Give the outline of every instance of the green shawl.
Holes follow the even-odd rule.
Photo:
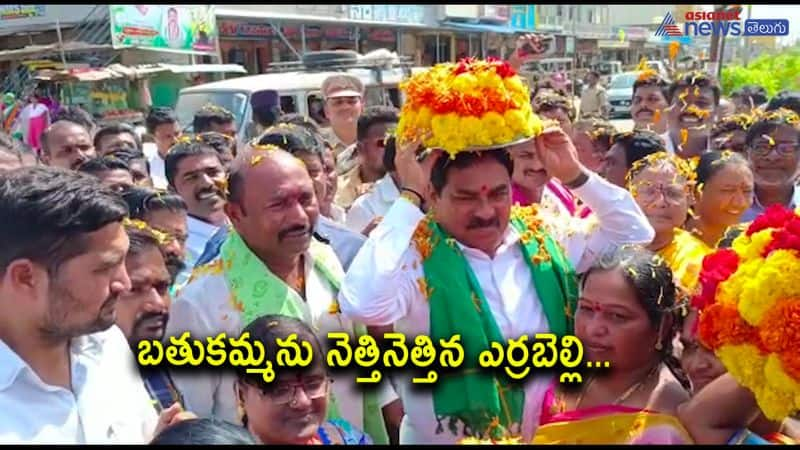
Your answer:
[[[426,227],[431,251],[422,263],[429,295],[430,315],[430,336],[435,343],[459,333],[465,353],[464,364],[457,372],[440,377],[433,391],[435,413],[439,422],[438,432],[443,431],[442,421],[448,418],[450,432],[456,433],[456,419],[464,423],[466,434],[481,434],[488,431],[495,435],[512,426],[521,424],[524,401],[524,392],[521,386],[480,367],[478,355],[489,347],[491,342],[506,343],[494,319],[480,285],[458,246],[433,220],[428,219],[420,227]],[[577,276],[558,244],[540,227],[531,208],[513,208],[511,224],[520,235],[521,250],[530,269],[535,288],[546,315],[551,333],[561,336],[572,333],[572,320],[570,311],[574,311],[578,295]],[[498,420],[500,427],[492,428],[492,420]]]
[[[271,314],[283,315],[299,319],[311,324],[309,310],[301,296],[293,289],[272,273],[250,249],[235,230],[231,230],[221,248],[221,257],[226,281],[234,300],[242,306],[242,325],[245,326],[261,316]],[[343,271],[337,257],[330,247],[312,238],[309,252],[313,260],[314,268],[329,284],[334,293],[339,292]],[[388,444],[388,437],[383,420],[383,415],[374,389],[363,392],[363,423],[357,425],[372,438],[376,444]],[[341,418],[336,400],[331,392],[328,410],[328,420]],[[354,334],[358,337],[367,333],[366,327],[360,324],[354,324]]]

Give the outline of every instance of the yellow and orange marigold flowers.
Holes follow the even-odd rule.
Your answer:
[[[456,64],[451,63],[439,64],[427,71],[413,76],[401,84],[406,96],[396,134],[402,139],[407,140],[430,132],[430,137],[423,142],[426,148],[442,148],[452,156],[469,148],[497,146],[536,136],[542,131],[542,121],[532,112],[529,90],[507,62],[493,59],[479,60],[468,58]]]
[[[701,311],[698,332],[699,339],[714,352],[739,383],[753,391],[763,412],[771,420],[779,420],[800,409],[800,288],[800,215],[779,205],[770,208],[750,225],[746,232],[735,240],[731,249],[721,249],[705,258],[700,276],[701,290],[692,301]]]

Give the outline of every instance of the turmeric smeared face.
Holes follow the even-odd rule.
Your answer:
[[[679,87],[675,92],[673,96],[668,117],[668,124],[671,131],[683,130],[687,130],[691,136],[699,134],[709,134],[713,123],[716,107],[714,92],[710,87],[702,88],[694,86],[688,86],[684,87]]]

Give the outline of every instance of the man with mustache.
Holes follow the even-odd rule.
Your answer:
[[[114,323],[121,296],[132,287],[124,264],[129,242],[122,222],[128,210],[118,195],[89,175],[52,167],[33,167],[16,170],[0,177],[0,237],[0,308],[8,313],[0,315],[0,443],[71,444],[142,444],[150,441],[155,429],[173,422],[180,411],[176,405],[165,411],[159,420],[152,407],[124,335]]]
[[[512,209],[512,160],[508,153],[509,143],[496,143],[488,148],[469,142],[452,156],[434,149],[419,163],[422,136],[397,145],[396,167],[403,184],[400,196],[373,231],[349,268],[338,297],[342,311],[350,318],[375,327],[393,325],[394,331],[409,336],[424,335],[446,340],[459,333],[462,345],[477,351],[487,343],[543,333],[567,334],[578,290],[575,272],[585,271],[599,254],[618,245],[650,242],[654,234],[651,226],[628,192],[610,184],[581,165],[568,134],[553,125],[535,139],[536,151],[547,173],[558,179],[591,208],[597,218],[597,225],[584,230],[558,230],[543,224],[549,219],[531,209]],[[406,413],[400,429],[400,444],[454,444],[465,434],[464,427],[483,431],[493,415],[508,432],[530,438],[537,424],[538,412],[551,379],[534,377],[523,385],[510,385],[480,368],[475,361],[465,362],[461,370],[439,376],[435,390],[423,390],[411,380],[417,374],[398,373],[393,377]],[[419,207],[423,200],[431,205],[427,216]],[[421,102],[425,99],[411,97],[405,105]],[[423,132],[413,129],[403,129],[407,134]],[[400,128],[405,124],[402,111]]]
[[[192,267],[203,251],[207,242],[227,221],[223,208],[225,204],[224,194],[226,174],[220,155],[211,145],[201,142],[191,141],[185,143],[181,142],[172,148],[165,161],[165,173],[171,191],[181,196],[187,205],[188,215],[188,238],[186,244],[187,256],[185,262],[187,267]]]
[[[711,148],[710,137],[713,125],[717,117],[717,110],[720,100],[721,91],[717,80],[705,72],[699,71],[693,71],[681,75],[671,84],[669,97],[671,102],[667,118],[668,130],[662,137],[665,142],[667,151],[685,158],[697,156]]]
[[[667,113],[669,104],[668,100],[670,84],[654,70],[646,70],[640,74],[633,86],[633,96],[631,104],[631,115],[634,122],[634,129],[645,129],[661,134],[665,133],[667,129]]]
[[[125,261],[126,270],[131,281],[131,289],[120,295],[120,300],[117,310],[116,324],[124,333],[132,350],[136,353],[140,341],[163,341],[169,316],[170,299],[169,290],[172,283],[172,278],[166,264],[166,256],[163,245],[159,240],[163,235],[139,223],[134,222],[126,227],[130,244]],[[168,372],[160,367],[140,367],[140,372],[146,388],[157,411],[167,408],[176,402],[180,404],[182,400]]]
[[[41,159],[45,165],[75,170],[84,162],[96,156],[95,149],[88,131],[82,125],[69,121],[61,120],[55,122],[42,134],[41,141],[42,148]]]
[[[313,325],[323,340],[329,331],[354,333],[357,326],[339,313],[335,298],[344,271],[335,251],[319,238],[314,228],[320,221],[316,191],[326,183],[318,177],[322,170],[321,154],[305,149],[296,128],[293,133],[279,126],[276,130],[268,131],[255,147],[246,147],[233,163],[229,181],[229,198],[225,209],[233,225],[222,244],[218,255],[209,263],[196,269],[191,281],[181,291],[173,307],[172,319],[168,326],[168,335],[178,335],[189,330],[193,336],[215,336],[221,332],[236,336],[253,319],[264,314],[278,313],[299,318]],[[203,416],[213,415],[232,422],[239,422],[233,388],[234,376],[214,373],[200,376],[175,375],[176,382],[191,409]],[[332,388],[341,416],[360,428],[377,428],[367,431],[374,440],[386,435],[380,409],[391,402],[390,393],[379,399],[360,393],[349,374],[345,374]],[[266,142],[280,143],[292,149],[291,153]]]

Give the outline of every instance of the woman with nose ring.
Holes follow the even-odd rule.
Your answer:
[[[254,320],[243,330],[242,335],[249,332],[250,342],[263,344],[265,361],[275,362],[278,351],[277,339],[286,340],[290,335],[296,334],[298,343],[307,342],[311,344],[313,354],[310,366],[296,369],[275,367],[276,378],[267,384],[260,373],[248,374],[245,368],[237,368],[237,381],[235,387],[242,423],[260,443],[282,445],[372,445],[371,438],[342,419],[326,419],[338,415],[335,407],[329,403],[331,379],[326,369],[325,356],[319,341],[310,327],[298,319],[280,315],[267,315]]]

